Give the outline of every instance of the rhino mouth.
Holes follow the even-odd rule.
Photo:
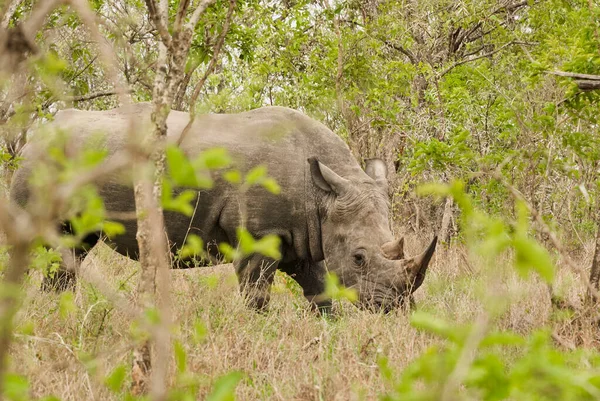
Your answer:
[[[400,295],[388,293],[378,290],[374,290],[371,294],[367,294],[367,295],[360,304],[364,308],[372,312],[378,313],[381,312],[386,314],[391,312],[397,309],[402,306],[403,302],[403,297]]]

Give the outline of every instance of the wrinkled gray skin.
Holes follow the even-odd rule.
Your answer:
[[[403,240],[395,241],[390,230],[385,165],[378,159],[367,160],[366,172],[362,170],[344,142],[325,126],[296,111],[280,107],[267,107],[239,114],[199,115],[180,146],[190,158],[207,148],[224,147],[232,154],[238,167],[244,172],[259,164],[267,164],[269,176],[274,177],[281,187],[281,194],[274,195],[259,187],[251,187],[245,198],[247,209],[247,229],[255,238],[274,233],[281,238],[283,259],[276,261],[257,254],[235,264],[241,287],[252,306],[263,308],[268,304],[270,286],[276,269],[286,272],[300,284],[306,297],[314,306],[327,307],[329,302],[317,296],[323,292],[325,269],[337,273],[342,284],[358,291],[360,305],[374,309],[390,310],[397,306],[421,284],[435,247],[435,240],[425,253],[412,259],[404,259]],[[241,225],[239,204],[241,200],[236,188],[214,175],[216,183],[213,189],[200,191],[197,210],[191,219],[181,214],[166,212],[165,217],[168,238],[174,249],[182,246],[188,232],[199,235],[209,245],[224,242],[236,245],[236,228]],[[99,131],[106,133],[105,145],[111,155],[126,145],[130,118],[134,118],[139,125],[149,127],[151,105],[137,104],[127,110],[93,111],[66,110],[58,113],[52,125],[73,134],[68,146],[72,149],[97,137]],[[115,177],[97,184],[107,210],[114,212],[133,212],[135,208],[133,189]],[[32,167],[41,154],[35,140],[24,149],[22,165],[13,178],[11,197],[25,207],[28,199],[27,181]],[[135,220],[123,220],[127,233],[112,239],[113,245],[119,253],[135,258],[138,252]],[[176,141],[190,118],[187,113],[172,111],[167,121],[169,141]],[[54,280],[63,280],[73,277],[73,273],[63,272]],[[99,237],[91,234],[86,240],[89,249]],[[80,249],[75,251],[80,259],[85,256],[86,250]],[[60,286],[64,284],[46,281],[46,286]],[[209,246],[209,251],[216,255],[216,246]]]

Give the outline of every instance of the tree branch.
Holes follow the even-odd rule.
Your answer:
[[[580,79],[585,80],[600,81],[600,75],[585,74],[568,72],[560,71],[545,71],[547,74],[565,77]]]
[[[4,9],[0,15],[1,19],[0,20],[0,29],[4,29],[4,30],[8,29],[11,17],[13,16],[15,12],[17,7],[21,2],[21,0],[9,0],[5,5]]]
[[[514,44],[514,41],[511,41],[494,50],[476,57],[468,59],[465,59],[455,63],[441,72],[438,76],[439,79],[448,73],[453,69],[461,65],[484,58],[489,57],[501,51],[510,45]]]
[[[182,132],[177,142],[178,145],[180,145],[189,131],[195,119],[196,107],[195,105],[201,90],[207,79],[213,71],[216,65],[219,54],[224,43],[225,38],[229,30],[232,18],[236,3],[236,0],[230,0],[228,12],[220,35],[213,50],[213,55],[204,74],[195,87],[190,102],[190,120]]]
[[[112,95],[117,95],[121,94],[117,91],[111,90],[113,91],[105,91],[82,95],[73,96],[64,98],[63,100],[72,102],[85,101],[93,100],[101,97],[114,96]],[[132,91],[128,91],[129,94]]]
[[[149,12],[149,17],[152,22],[154,26],[157,30],[160,38],[167,48],[170,48],[172,44],[172,39],[171,35],[168,30],[166,23],[165,17],[162,11],[157,4],[155,0],[145,0],[146,5]],[[161,1],[161,8],[162,6],[162,0]]]
[[[408,57],[411,63],[416,65],[418,62],[415,57],[413,53],[409,50],[400,45],[397,45],[392,43],[388,40],[383,40],[384,44],[389,47],[397,51],[398,51]]]
[[[193,31],[198,23],[202,15],[205,11],[215,0],[202,0],[198,6],[194,11],[188,23],[186,24],[185,29],[187,30],[191,30]]]

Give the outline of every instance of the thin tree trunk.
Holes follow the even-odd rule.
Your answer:
[[[595,241],[595,249],[591,269],[589,281],[591,287],[595,289],[596,291],[600,290],[600,225],[599,223],[597,230]],[[600,301],[588,290],[587,294],[587,298],[592,304]]]
[[[19,302],[20,286],[29,263],[29,243],[23,241],[12,245],[9,251],[9,264],[3,279],[0,283],[0,399],[4,390],[3,386],[6,367],[8,361],[7,355],[13,334],[13,320],[18,310]]]
[[[453,209],[454,202],[452,197],[448,197],[446,200],[440,228],[439,236],[442,243],[448,244],[450,239],[450,228],[452,219]]]

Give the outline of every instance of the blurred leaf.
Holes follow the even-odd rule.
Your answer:
[[[223,173],[223,175],[224,179],[229,182],[233,184],[240,184],[242,180],[242,176],[239,170],[229,170]]]
[[[110,374],[110,375],[105,378],[105,384],[112,392],[116,393],[120,393],[127,375],[127,367],[124,365],[118,365]]]
[[[190,257],[204,254],[204,244],[202,239],[198,235],[192,234],[188,234],[185,245],[181,249],[179,253],[180,256],[185,259]]]
[[[259,184],[263,182],[267,175],[267,167],[264,165],[258,165],[250,170],[246,175],[245,181],[248,185],[252,185]]]
[[[186,187],[197,187],[198,183],[195,170],[194,168],[186,156],[180,148],[176,146],[168,146],[165,151],[168,171],[169,175],[173,180],[176,185]]]
[[[28,380],[24,377],[14,373],[8,372],[4,374],[3,379],[4,397],[6,397],[6,400],[13,401],[26,401],[30,400],[29,393],[29,384]]]
[[[235,401],[235,393],[236,387],[239,382],[243,377],[243,374],[240,372],[232,372],[220,377],[216,381],[210,394],[207,396],[206,401]]]
[[[325,277],[325,295],[329,298],[339,300],[347,300],[351,302],[356,302],[358,299],[358,294],[356,290],[351,288],[346,288],[340,284],[339,278],[333,273],[328,273]]]
[[[198,169],[206,169],[213,170],[225,168],[229,166],[233,162],[227,150],[223,148],[213,148],[204,151],[193,161],[193,165]]]
[[[187,354],[183,345],[180,341],[175,341],[174,344],[174,350],[176,363],[178,372],[181,373],[185,372],[187,368]]]
[[[192,190],[185,190],[175,197],[173,197],[173,192],[171,184],[168,180],[163,180],[161,200],[161,204],[164,210],[179,212],[190,218],[194,212],[194,208],[191,203],[196,199],[197,193]]]
[[[60,317],[64,319],[77,310],[75,303],[74,296],[73,292],[69,291],[64,292],[60,295],[59,306],[59,311]]]

